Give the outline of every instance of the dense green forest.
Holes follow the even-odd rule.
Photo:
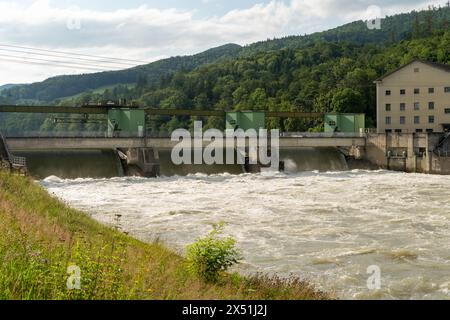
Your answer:
[[[338,28],[306,36],[295,36],[261,42],[244,47],[230,45],[222,47],[222,53],[215,63],[198,63],[198,67],[186,68],[177,72],[159,72],[158,77],[153,73],[138,77],[136,86],[119,85],[100,93],[90,90],[71,98],[52,100],[57,104],[68,105],[121,99],[135,100],[142,105],[161,108],[171,108],[235,110],[308,111],[364,112],[367,116],[367,126],[375,126],[375,86],[373,82],[377,77],[408,62],[415,57],[431,61],[450,64],[450,8],[446,7],[388,17],[382,21],[382,30],[369,30],[363,21],[355,22]],[[169,132],[178,127],[190,127],[193,119],[178,117],[154,117],[150,123],[151,130]],[[288,130],[295,131],[321,130],[321,121],[309,122],[285,118],[283,126]],[[205,119],[208,127],[222,128],[224,119],[211,118]],[[17,102],[11,92],[22,87],[17,87],[4,91],[3,97]],[[278,120],[268,121],[268,127],[279,126]],[[47,131],[53,129],[54,125],[46,121],[44,126]],[[83,77],[79,76],[78,81],[83,83]],[[100,128],[92,125],[90,129]]]

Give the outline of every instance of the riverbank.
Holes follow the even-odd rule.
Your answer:
[[[69,207],[50,195],[30,178],[11,175],[0,170],[0,253],[0,299],[253,299],[325,299],[329,296],[317,291],[309,284],[298,279],[284,280],[261,277],[243,277],[233,273],[217,284],[208,284],[187,271],[183,258],[172,252],[160,243],[144,243],[97,222],[84,213]],[[67,290],[68,266],[77,266],[81,272],[80,279],[81,290]]]

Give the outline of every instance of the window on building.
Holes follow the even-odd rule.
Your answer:
[[[406,108],[406,104],[404,103],[400,103],[400,111],[405,111]]]
[[[387,111],[391,111],[391,104],[386,104],[385,107],[386,112]]]
[[[400,92],[401,95],[405,95],[406,94],[406,90],[405,89],[401,89]]]
[[[414,72],[417,73],[421,70],[418,68],[414,68]]]
[[[385,94],[386,96],[390,96],[391,94],[391,90],[386,90]]]
[[[433,88],[429,88],[428,91],[429,94],[433,94],[435,91],[435,89]]]
[[[447,93],[450,93],[450,87],[445,87],[444,91]]]
[[[406,119],[405,116],[401,116],[400,119],[400,124],[404,125],[406,123]]]
[[[428,105],[429,110],[434,110],[435,104],[434,102],[429,102]]]
[[[414,94],[420,94],[420,89],[419,88],[415,88],[414,90]]]
[[[386,129],[385,132],[387,133],[391,133],[392,131],[392,129]]]
[[[420,110],[420,103],[419,102],[415,102],[414,105],[414,110],[417,110],[415,111]]]
[[[420,116],[414,116],[414,124],[420,124]]]
[[[416,129],[415,132],[418,133],[422,133],[423,131],[423,129]]]
[[[435,120],[435,117],[433,116],[429,116],[428,118],[428,122],[431,124],[433,124]]]
[[[429,133],[433,133],[433,129],[426,129],[426,132]]]
[[[385,120],[385,124],[390,125],[391,123],[391,117],[386,117]]]
[[[328,126],[336,126],[336,122],[332,120],[330,120],[328,124],[330,125]]]
[[[395,133],[401,133],[402,131],[402,129],[395,129]]]
[[[450,108],[445,108],[445,114],[450,114]]]

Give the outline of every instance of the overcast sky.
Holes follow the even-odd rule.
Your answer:
[[[447,1],[439,0],[292,0],[277,1],[249,0],[134,0],[120,1],[66,0],[60,1],[42,0],[0,1],[0,45],[11,45],[33,47],[46,49],[139,60],[151,62],[165,57],[198,53],[209,48],[232,42],[242,45],[269,38],[309,33],[325,30],[355,20],[373,18],[374,12],[382,16],[424,8],[430,5],[442,5]],[[0,50],[0,85],[8,83],[25,83],[39,81],[54,75],[92,72],[92,70],[76,68],[65,68],[48,65],[22,64],[6,60],[16,60],[15,56],[25,56],[36,59],[53,59],[48,57],[19,53],[22,48],[0,47],[10,51]],[[38,63],[42,60],[32,60]]]

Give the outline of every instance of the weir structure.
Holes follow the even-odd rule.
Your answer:
[[[244,129],[248,126],[256,125],[256,118],[260,126],[264,124],[264,119],[273,117],[282,119],[287,118],[318,118],[323,117],[324,113],[294,112],[267,112],[263,111],[241,112],[230,112],[218,110],[156,109],[110,103],[105,105],[87,105],[79,107],[61,106],[22,106],[6,105],[0,106],[0,113],[32,113],[82,115],[81,121],[87,123],[91,115],[106,115],[108,125],[108,132],[101,136],[90,136],[85,137],[71,134],[60,136],[43,136],[39,133],[17,137],[8,136],[7,143],[10,148],[18,152],[25,152],[83,150],[113,150],[122,163],[124,174],[129,175],[156,176],[160,174],[160,153],[166,153],[179,143],[167,137],[148,137],[145,128],[145,122],[152,116],[193,116],[208,117],[212,116],[221,117],[227,121],[227,126],[232,125]],[[351,151],[364,146],[365,140],[362,136],[329,134],[315,135],[287,135],[280,138],[280,148],[287,149],[295,149],[313,147],[337,147],[342,148],[343,152],[350,155]],[[257,171],[261,168],[245,164],[243,168],[244,173]],[[203,147],[209,144],[205,142]]]
[[[169,138],[158,138],[138,137],[132,138],[84,137],[7,137],[7,144],[12,150],[20,152],[57,150],[115,150],[122,161],[124,169],[126,175],[140,175],[150,177],[159,175],[160,159],[160,152],[169,151],[179,143],[179,141],[173,141]],[[357,158],[359,150],[363,150],[366,142],[365,137],[344,135],[339,136],[321,135],[312,135],[303,134],[284,137],[280,137],[280,149],[284,149],[299,150],[303,148],[339,148],[348,156],[353,156]],[[203,147],[206,147],[210,142],[203,141]],[[226,138],[224,138],[223,146],[227,145]]]
[[[370,133],[360,132],[354,133],[327,132],[323,133],[281,133],[280,140],[280,150],[297,150],[301,152],[306,148],[334,148],[349,160],[350,168],[381,168],[411,172],[450,174],[450,136],[447,132],[443,134],[433,133]],[[52,136],[43,136],[39,134],[19,137],[9,136],[5,139],[4,145],[10,150],[17,152],[84,150],[112,150],[120,161],[125,175],[140,175],[150,177],[160,175],[161,154],[170,151],[178,142],[166,137],[150,137],[137,126],[137,133],[127,136],[122,132],[114,132],[114,123],[110,123],[113,130],[101,136],[90,136],[85,137],[76,135]],[[225,116],[225,111],[209,110],[204,111],[198,110],[139,108],[131,106],[109,105],[94,105],[77,107],[33,106],[0,106],[0,112],[26,113],[75,114],[83,115],[83,119],[88,119],[90,115],[101,114],[107,116],[111,114],[111,109],[138,110],[148,116],[155,115],[178,116]],[[265,117],[290,118],[316,118],[323,117],[324,113],[280,112],[265,112]]]

